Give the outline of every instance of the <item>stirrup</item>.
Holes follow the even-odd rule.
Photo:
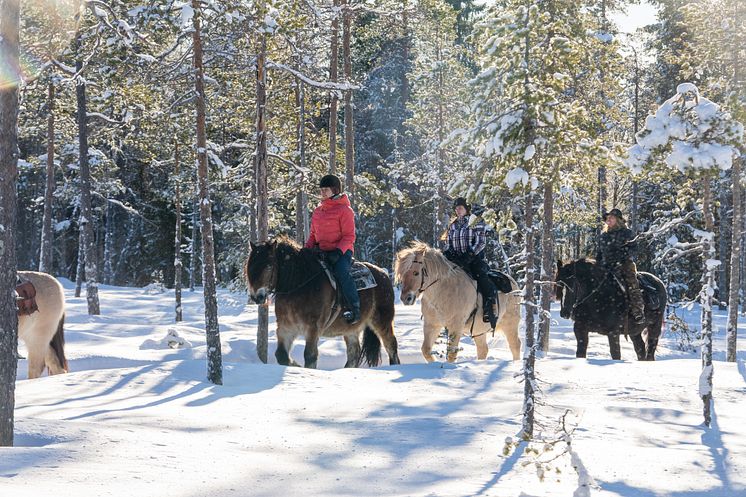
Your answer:
[[[345,310],[342,314],[343,319],[349,324],[355,324],[359,322],[360,320],[360,314],[359,312],[355,313],[354,310]]]

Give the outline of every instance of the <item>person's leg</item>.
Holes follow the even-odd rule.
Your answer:
[[[630,307],[631,314],[635,322],[639,324],[644,323],[644,305],[642,295],[636,275],[636,267],[633,261],[625,261],[621,267],[621,272],[629,293]]]
[[[497,317],[494,309],[497,290],[495,284],[488,275],[489,267],[483,259],[477,258],[471,264],[469,268],[477,281],[478,290],[483,295],[483,320],[490,323],[493,328],[496,326]]]
[[[352,263],[352,252],[349,250],[339,258],[334,266],[334,273],[343,295],[346,302],[349,307],[348,311],[342,314],[349,323],[354,323],[360,320],[360,302],[358,293],[351,275],[350,270]]]

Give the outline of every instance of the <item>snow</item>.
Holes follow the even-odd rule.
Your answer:
[[[513,191],[518,183],[519,183],[526,187],[529,181],[529,175],[523,168],[517,167],[508,172],[505,181],[507,186],[509,190]]]
[[[702,427],[702,405],[698,390],[701,365],[698,353],[677,352],[675,339],[666,333],[661,341],[657,362],[635,362],[631,343],[622,339],[622,361],[610,361],[605,337],[591,336],[588,360],[575,359],[572,323],[558,318],[555,308],[549,354],[536,362],[542,403],[536,405],[542,434],[559,437],[554,451],[545,443],[533,446],[519,439],[523,388],[519,362],[512,362],[503,338],[490,338],[489,360],[477,362],[473,340],[462,339],[458,362],[425,364],[420,352],[422,336],[419,305],[396,308],[396,332],[403,365],[344,370],[345,346],[340,338],[321,340],[319,370],[280,367],[274,362],[274,310],[270,312],[270,364],[260,364],[256,357],[256,307],[246,305],[246,295],[219,290],[220,322],[225,385],[207,383],[203,295],[184,291],[184,322],[173,324],[174,291],[151,294],[140,289],[99,286],[103,315],[87,316],[85,298],[73,298],[73,283],[63,279],[67,298],[66,347],[71,373],[27,381],[25,359],[19,362],[16,396],[16,448],[0,448],[1,494],[15,497],[129,495],[185,496],[285,495],[426,496],[629,496],[735,497],[746,494],[746,436],[742,428],[746,402],[746,353],[740,351],[737,363],[723,363],[726,313],[715,311],[715,353],[714,411],[712,428]],[[193,346],[171,348],[163,338],[174,331]],[[571,435],[557,434],[558,422],[568,408]],[[303,360],[303,340],[296,341],[290,354],[297,361]],[[699,306],[683,314],[688,323],[698,323]],[[435,345],[442,355],[445,344]]]

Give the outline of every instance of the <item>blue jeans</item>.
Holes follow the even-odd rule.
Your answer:
[[[352,250],[347,250],[337,261],[333,266],[333,271],[344,298],[349,308],[360,308],[360,302],[358,293],[350,271],[352,264]]]

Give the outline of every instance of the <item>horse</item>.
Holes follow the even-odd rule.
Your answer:
[[[587,259],[581,259],[565,264],[558,260],[555,281],[555,295],[561,304],[560,314],[562,318],[574,320],[574,333],[577,341],[576,358],[586,358],[589,332],[594,331],[603,335],[607,335],[612,359],[617,360],[621,359],[620,343],[619,335],[624,334],[631,337],[638,360],[645,361],[655,361],[655,354],[663,323],[667,293],[663,282],[652,274],[641,272],[655,287],[656,296],[660,304],[658,309],[652,309],[646,304],[643,324],[636,324],[628,316],[626,293],[621,280],[593,260]],[[645,331],[646,340],[642,339]]]
[[[244,275],[251,299],[258,304],[264,304],[269,293],[274,293],[278,343],[275,356],[279,364],[298,366],[289,356],[294,339],[300,335],[305,335],[304,367],[316,368],[318,357],[318,342],[320,337],[344,336],[347,347],[347,361],[344,367],[358,367],[364,357],[369,367],[380,364],[380,349],[383,342],[391,365],[400,364],[393,327],[394,311],[394,293],[390,278],[383,269],[368,263],[362,263],[370,269],[377,286],[360,291],[361,318],[358,323],[348,324],[341,315],[337,294],[314,252],[285,237],[278,237],[266,242],[250,245],[250,253],[244,267]],[[363,337],[362,348],[359,339],[362,331]]]
[[[28,379],[40,377],[46,366],[50,375],[68,372],[68,365],[64,350],[64,335],[65,303],[64,290],[59,281],[49,274],[29,271],[18,271],[20,279],[30,282],[36,290],[36,303],[39,309],[29,314],[20,312],[18,318],[18,337],[26,344],[28,360]]]
[[[425,243],[417,241],[397,253],[395,267],[395,281],[401,285],[401,300],[404,305],[413,305],[421,294],[424,340],[420,351],[428,362],[433,362],[432,347],[442,328],[446,329],[448,334],[447,361],[452,362],[456,361],[461,335],[472,336],[477,346],[477,359],[487,358],[488,349],[486,337],[492,330],[489,324],[482,321],[482,300],[477,291],[476,282],[461,268],[447,259],[440,250],[432,248]],[[521,343],[518,333],[520,318],[520,297],[517,292],[518,286],[514,279],[509,277],[513,291],[509,293],[498,292],[498,318],[496,330],[505,335],[514,361],[519,359]]]

